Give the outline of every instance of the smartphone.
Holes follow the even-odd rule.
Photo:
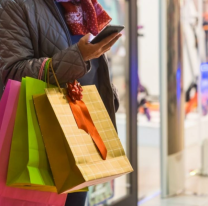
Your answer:
[[[125,27],[121,25],[107,25],[101,32],[90,41],[91,44],[95,44],[100,42],[102,40],[114,33],[118,33],[122,31]]]

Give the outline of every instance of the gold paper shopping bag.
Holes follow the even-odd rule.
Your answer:
[[[83,101],[86,105],[93,121],[107,149],[107,156],[106,160],[103,160],[94,143],[90,135],[78,128],[78,127],[66,97],[66,91],[63,89],[61,94],[58,88],[46,89],[46,95],[34,96],[34,102],[47,153],[56,186],[59,193],[63,193],[70,192],[89,186],[106,182],[133,171],[131,166],[122,146],[119,138],[105,107],[95,86],[83,86]]]

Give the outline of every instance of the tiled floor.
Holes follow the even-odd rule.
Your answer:
[[[165,199],[160,199],[160,196],[157,197],[152,199],[152,200],[146,202],[146,203],[140,205],[145,206],[208,206],[208,196],[197,196],[185,195],[181,195],[179,196],[173,197]]]
[[[139,205],[142,206],[208,206],[208,177],[194,176],[189,178],[188,178],[186,182],[186,186],[185,190],[183,194],[177,196],[171,197],[162,200],[159,193],[154,197],[150,199],[145,201],[141,201]]]

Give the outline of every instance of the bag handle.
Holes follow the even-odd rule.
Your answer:
[[[44,67],[45,71],[45,78],[44,76],[45,82],[47,82],[47,78],[48,70],[50,59],[48,59],[45,65],[45,69]]]
[[[43,72],[45,65],[49,58],[45,58],[41,65],[38,76],[38,79],[41,80]]]
[[[47,87],[49,87],[49,80],[50,80],[49,76],[50,68],[51,68],[54,78],[58,87],[60,93],[63,93],[57,78],[55,73],[54,70],[52,62],[52,59],[49,59],[46,63],[45,69],[48,70],[44,73],[47,74]],[[46,79],[46,74],[45,76],[45,81]]]

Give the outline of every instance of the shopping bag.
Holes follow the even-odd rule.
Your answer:
[[[45,191],[52,192],[57,192],[54,182],[53,177],[46,152],[45,147],[35,111],[32,96],[36,94],[40,94],[45,93],[44,89],[48,86],[46,83],[40,80],[28,77],[22,79],[21,88],[18,104],[17,112],[13,136],[10,155],[9,165],[7,179],[7,185],[9,186],[31,190]],[[87,191],[87,187],[79,191]]]
[[[2,123],[6,107],[9,93],[10,89],[11,81],[10,79],[7,83],[6,87],[5,88],[4,92],[0,101],[0,131],[1,129]]]
[[[46,87],[46,83],[40,80],[28,77],[22,78],[21,89],[18,104],[13,136],[12,141],[9,164],[7,179],[7,185],[14,187],[36,190],[43,191],[56,192],[56,188],[54,184],[53,178],[46,154],[45,148],[42,137],[37,120],[32,99],[32,95],[44,93],[44,88]]]
[[[96,146],[90,135],[78,128],[76,121],[70,107],[65,89],[60,90],[59,88],[45,88],[46,94],[42,95],[37,95],[33,97],[37,116],[45,144],[47,153],[54,178],[55,184],[59,193],[69,192],[89,186],[106,182],[133,171],[128,159],[126,156],[116,131],[98,92],[95,86],[83,86],[83,101],[86,105],[93,121],[107,149],[107,157],[105,161],[103,159],[98,151]]]
[[[64,206],[66,198],[66,195],[58,195],[54,193],[47,192],[43,192],[24,190],[23,189],[13,188],[6,186],[6,181],[8,164],[13,131],[14,126],[19,94],[20,86],[20,82],[14,81],[9,79],[0,102],[0,161],[0,205],[3,206]]]

